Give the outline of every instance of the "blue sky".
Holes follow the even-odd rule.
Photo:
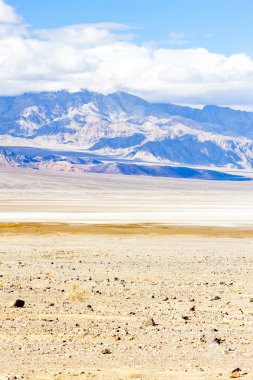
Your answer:
[[[9,4],[13,5],[29,24],[36,28],[50,28],[73,24],[108,22],[113,22],[129,24],[134,28],[131,32],[135,34],[135,42],[154,41],[160,46],[174,46],[179,45],[183,48],[194,47],[204,47],[211,51],[228,54],[243,52],[253,55],[253,46],[252,42],[253,30],[252,16],[253,12],[253,0],[247,0],[91,0],[8,0]]]
[[[83,88],[107,94],[119,90],[134,94],[154,102],[159,101],[198,106],[206,104],[215,104],[253,110],[253,21],[253,0],[13,0],[0,0],[0,95],[10,95],[33,91],[55,91],[64,89],[74,92]]]

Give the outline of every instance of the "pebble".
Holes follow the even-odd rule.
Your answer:
[[[213,340],[213,343],[218,344],[219,344],[219,345],[225,341],[225,340],[218,337],[214,337],[216,338]]]
[[[220,300],[222,298],[218,296],[216,296],[210,300],[213,301]]]
[[[25,301],[20,299],[17,299],[12,305],[12,307],[21,308],[23,308],[25,304]]]
[[[153,318],[151,318],[146,322],[146,326],[156,326],[157,324],[157,322],[156,324]]]
[[[102,350],[102,354],[111,354],[112,353],[110,349],[106,348]]]
[[[241,377],[241,369],[239,368],[237,368],[231,372],[230,378],[237,378]]]

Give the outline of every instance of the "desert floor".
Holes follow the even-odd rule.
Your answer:
[[[137,379],[158,380],[163,379],[176,380],[229,379],[232,371],[238,367],[240,377],[253,380],[253,244],[252,183],[218,183],[212,182],[126,178],[111,176],[90,175],[86,178],[68,175],[25,172],[20,176],[14,171],[3,171],[0,184],[0,379],[41,379],[75,380],[84,379],[115,380]],[[67,216],[73,212],[79,215],[78,223],[70,223]],[[23,308],[12,307],[17,298],[26,301]],[[153,213],[161,213],[163,224],[152,218]],[[189,209],[187,222],[183,223],[183,211]],[[129,220],[131,212],[141,213],[133,220]],[[91,213],[94,219],[90,224]],[[66,219],[60,219],[62,213]]]

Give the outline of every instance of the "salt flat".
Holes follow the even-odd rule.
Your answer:
[[[66,174],[13,169],[2,171],[0,182],[0,221],[35,222],[100,223],[161,223],[171,225],[183,225],[230,226],[253,227],[253,182],[221,182],[194,180],[168,179],[95,174],[86,173],[81,175],[76,173]]]

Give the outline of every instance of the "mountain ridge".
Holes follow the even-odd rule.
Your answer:
[[[214,105],[207,105],[200,109],[168,103],[151,103],[137,96],[120,91],[106,95],[86,90],[73,93],[64,90],[55,92],[28,93],[21,95],[0,97],[0,146],[20,146],[48,148],[56,148],[61,151],[72,150],[106,156],[108,160],[117,158],[118,162],[125,159],[135,163],[171,165],[229,169],[235,168],[252,170],[253,166],[253,112],[235,110],[228,107],[221,107]]]

